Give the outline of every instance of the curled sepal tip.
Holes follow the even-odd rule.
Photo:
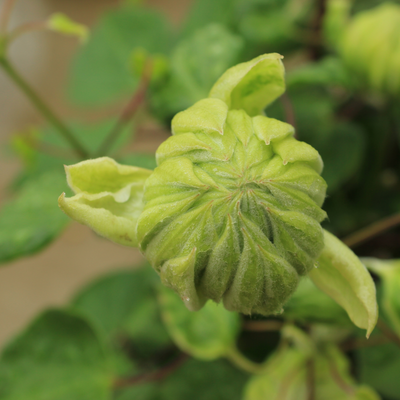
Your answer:
[[[63,193],[59,199],[59,206],[67,215],[81,223],[88,226],[100,235],[120,244],[134,247],[138,246],[136,227],[137,220],[143,208],[143,190],[145,180],[151,175],[152,171],[141,168],[120,165],[110,158],[105,157],[96,159],[84,161],[74,165],[65,167],[68,184],[77,195],[67,199]]]
[[[284,93],[285,89],[284,67],[282,61],[283,56],[276,53],[262,55],[248,62],[239,64],[226,71],[214,85],[210,92],[209,97],[220,99],[226,103],[230,109],[242,109],[251,116],[259,115],[265,107]]]
[[[318,259],[318,267],[313,269],[309,274],[315,285],[332,297],[335,301],[345,309],[353,323],[360,328],[367,330],[367,337],[369,337],[377,322],[378,314],[378,308],[376,300],[376,291],[374,283],[368,271],[355,254],[342,242],[333,235],[324,230],[325,247]]]

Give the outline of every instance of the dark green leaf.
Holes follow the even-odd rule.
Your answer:
[[[157,167],[156,159],[154,154],[150,155],[150,154],[135,153],[131,153],[131,154],[122,157],[116,160],[122,164],[126,164],[128,165],[135,166],[152,170]]]
[[[303,278],[300,283],[296,291],[284,307],[284,312],[283,317],[292,320],[302,322],[337,324],[341,326],[352,326],[351,322],[348,317],[344,309],[337,304],[333,299],[316,287],[309,278]]]
[[[224,360],[220,360],[212,362],[203,362],[193,359],[188,361],[166,380],[162,383],[160,388],[159,399],[166,400],[185,400],[189,399],[204,400],[238,400],[242,399],[242,393],[244,385],[247,379],[247,375],[239,371]]]
[[[382,345],[360,349],[357,353],[359,375],[361,382],[365,383],[379,391],[383,395],[392,400],[396,400],[400,399],[400,382],[399,378],[400,364],[400,348],[393,344]]]
[[[153,285],[158,279],[157,274],[148,266],[136,270],[113,273],[102,278],[83,289],[73,301],[72,308],[92,321],[94,325],[108,342],[120,335],[126,335],[145,353],[170,344],[170,340],[161,320],[155,294],[153,290]]]
[[[53,310],[45,312],[20,336],[5,348],[0,361],[0,399],[6,400],[108,400],[110,396],[113,375],[110,361],[104,351],[103,347],[92,328],[81,318],[65,312]]]
[[[69,221],[68,217],[59,209],[57,199],[67,188],[63,171],[58,169],[54,169],[26,181],[20,188],[14,200],[4,205],[0,212],[0,263],[11,260],[15,258],[28,255],[38,251],[53,240],[62,231]]]
[[[197,31],[188,38],[181,41],[174,50],[170,62],[170,76],[166,84],[154,89],[153,95],[150,99],[153,110],[161,119],[169,118],[178,112],[184,110],[200,100],[207,97],[212,86],[224,71],[239,61],[239,57],[244,45],[243,40],[238,36],[233,34],[223,26],[218,24],[211,24]]]
[[[151,53],[168,53],[171,43],[171,33],[165,17],[152,10],[131,6],[127,6],[117,10],[106,13],[92,33],[88,42],[79,52],[73,64],[71,82],[69,89],[71,97],[80,104],[89,105],[100,105],[117,99],[132,92],[137,85],[138,81],[131,72],[129,64],[131,52],[138,47],[142,47]]]

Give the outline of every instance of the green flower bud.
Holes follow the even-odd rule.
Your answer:
[[[371,9],[359,13],[353,18],[346,22],[348,7],[344,0],[331,0],[328,9],[326,23],[327,35],[337,49],[348,69],[353,72],[354,78],[358,81],[360,86],[364,86],[375,92],[391,96],[400,96],[400,43],[398,39],[400,35],[400,5],[388,2]]]
[[[310,271],[324,246],[324,236],[320,224],[327,214],[320,208],[325,197],[326,185],[321,177],[322,161],[317,151],[307,144],[295,140],[293,127],[280,121],[260,115],[262,109],[284,91],[281,56],[272,53],[232,68],[225,73],[212,89],[209,98],[201,100],[187,110],[177,114],[172,122],[173,135],[160,146],[156,153],[158,166],[145,183],[145,207],[138,220],[137,235],[140,247],[165,284],[179,293],[189,309],[198,311],[207,299],[222,301],[227,309],[247,314],[256,313],[267,315],[280,312],[284,303],[294,291],[301,276]]]

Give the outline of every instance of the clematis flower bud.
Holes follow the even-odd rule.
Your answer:
[[[317,151],[307,144],[295,140],[293,126],[260,114],[262,107],[282,93],[284,74],[280,55],[274,54],[261,57],[228,70],[215,85],[209,97],[198,102],[187,110],[177,114],[172,122],[172,136],[161,145],[156,152],[158,167],[145,183],[145,207],[139,219],[137,232],[140,247],[165,284],[179,293],[191,310],[199,310],[206,300],[223,301],[226,308],[247,314],[256,313],[267,315],[280,312],[284,303],[297,287],[299,277],[311,270],[324,246],[323,232],[319,223],[327,216],[321,208],[327,186],[321,177],[322,161]],[[267,96],[260,96],[265,89],[265,82],[269,82],[270,87],[280,89],[267,91]]]
[[[190,310],[198,310],[210,299],[223,303],[227,309],[247,314],[255,313],[268,315],[281,312],[284,304],[295,290],[301,276],[308,274],[315,284],[343,307],[356,325],[366,329],[368,336],[377,322],[377,309],[374,284],[368,272],[354,253],[335,237],[321,228],[320,223],[327,215],[321,208],[327,185],[320,175],[323,165],[318,153],[312,146],[294,139],[294,129],[291,125],[263,115],[262,110],[284,92],[284,71],[280,54],[267,54],[229,69],[216,83],[207,97],[175,116],[172,122],[172,136],[162,144],[156,152],[158,167],[153,171],[118,164],[107,157],[82,162],[67,168],[67,179],[76,195],[70,198],[60,195],[59,204],[65,213],[115,242],[141,249],[164,283],[178,293]]]

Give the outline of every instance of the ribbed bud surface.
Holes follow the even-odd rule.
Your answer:
[[[322,162],[316,149],[293,138],[294,130],[291,125],[259,115],[251,117],[242,109],[229,110],[225,102],[216,98],[208,98],[200,101],[187,110],[176,115],[172,124],[173,135],[160,146],[157,152],[158,166],[145,184],[145,207],[139,219],[137,233],[142,251],[165,283],[179,293],[189,309],[196,310],[202,307],[207,299],[224,302],[225,308],[247,314],[256,313],[267,315],[280,312],[284,303],[296,288],[299,278],[311,269],[324,246],[323,234],[320,224],[327,214],[320,208],[325,197],[326,185],[320,175]]]

